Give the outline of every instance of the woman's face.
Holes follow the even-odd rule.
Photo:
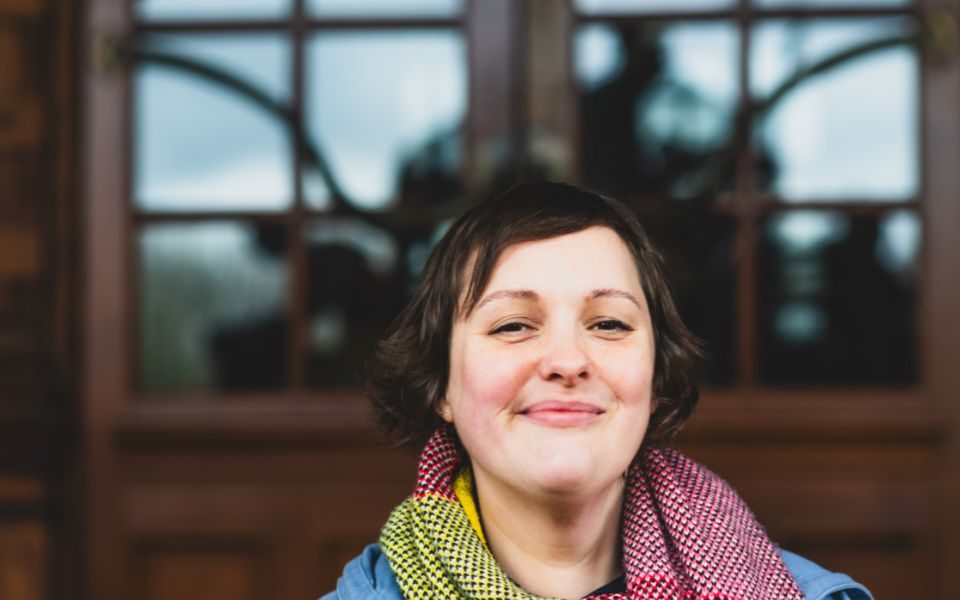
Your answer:
[[[488,285],[472,313],[454,324],[451,337],[450,372],[446,396],[439,406],[443,418],[453,423],[470,458],[479,484],[489,481],[525,494],[574,495],[601,493],[619,482],[643,440],[651,411],[654,346],[650,317],[633,256],[618,235],[607,227],[594,227],[572,234],[510,246],[501,254]]]

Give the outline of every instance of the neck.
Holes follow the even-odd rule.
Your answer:
[[[623,496],[622,479],[601,494],[587,497],[567,496],[533,496],[519,492],[488,476],[483,471],[475,471],[476,488],[485,534],[490,550],[508,575],[527,591],[538,595],[562,598],[580,598],[608,582],[622,572],[620,557],[620,525]]]

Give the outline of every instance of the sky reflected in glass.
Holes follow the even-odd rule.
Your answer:
[[[193,76],[159,66],[147,65],[138,70],[135,79],[135,169],[134,200],[142,209],[164,211],[255,210],[279,210],[289,205],[292,199],[292,165],[290,145],[283,126],[260,109],[229,90]],[[245,79],[279,100],[289,97],[289,45],[280,35],[184,35],[152,38],[152,42],[165,51],[197,59]]]
[[[914,197],[918,188],[917,92],[918,66],[915,51],[906,47],[896,47],[866,56],[807,81],[784,98],[761,127],[758,153],[767,153],[771,172],[767,190],[788,201],[847,200],[870,201],[900,201]],[[751,88],[755,97],[762,98],[800,68],[860,43],[900,33],[900,19],[872,19],[868,20],[793,23],[774,21],[758,26],[754,32],[751,59]]]
[[[278,18],[288,15],[293,0],[138,0],[134,3],[136,15],[145,20],[158,20],[219,19],[238,20],[260,18]]]
[[[463,8],[463,0],[308,0],[307,5],[312,14],[325,17],[420,17],[424,16],[435,17],[448,17],[460,14]]]
[[[608,13],[642,13],[672,11],[712,10],[730,8],[736,5],[736,0],[575,0],[574,5],[578,11],[585,14]]]
[[[434,31],[326,33],[313,37],[309,45],[306,100],[308,127],[349,197],[363,208],[382,209],[397,201],[403,172],[432,145],[447,148],[452,168],[459,169],[461,131],[467,103],[467,79],[464,42],[456,32]],[[324,207],[327,200],[325,187],[317,181],[306,201],[316,207]]]
[[[803,8],[846,7],[907,6],[912,4],[911,0],[753,0],[754,4],[759,7],[768,8],[781,8],[794,7]]]

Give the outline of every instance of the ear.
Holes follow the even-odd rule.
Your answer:
[[[437,412],[441,418],[448,423],[453,423],[453,416],[449,401],[444,397],[438,403],[436,408]]]

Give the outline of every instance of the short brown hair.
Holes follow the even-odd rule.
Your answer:
[[[542,182],[519,184],[491,200],[471,208],[455,221],[431,254],[413,299],[395,320],[361,375],[366,393],[373,403],[376,421],[399,443],[418,449],[442,422],[435,409],[445,394],[448,381],[450,340],[453,323],[457,317],[469,315],[486,287],[500,254],[512,244],[553,238],[597,226],[608,227],[619,235],[634,257],[650,313],[655,345],[653,388],[655,406],[643,444],[665,443],[672,439],[692,413],[697,403],[696,370],[702,355],[700,343],[681,321],[663,270],[663,260],[633,212],[626,205],[593,192],[562,183]]]

